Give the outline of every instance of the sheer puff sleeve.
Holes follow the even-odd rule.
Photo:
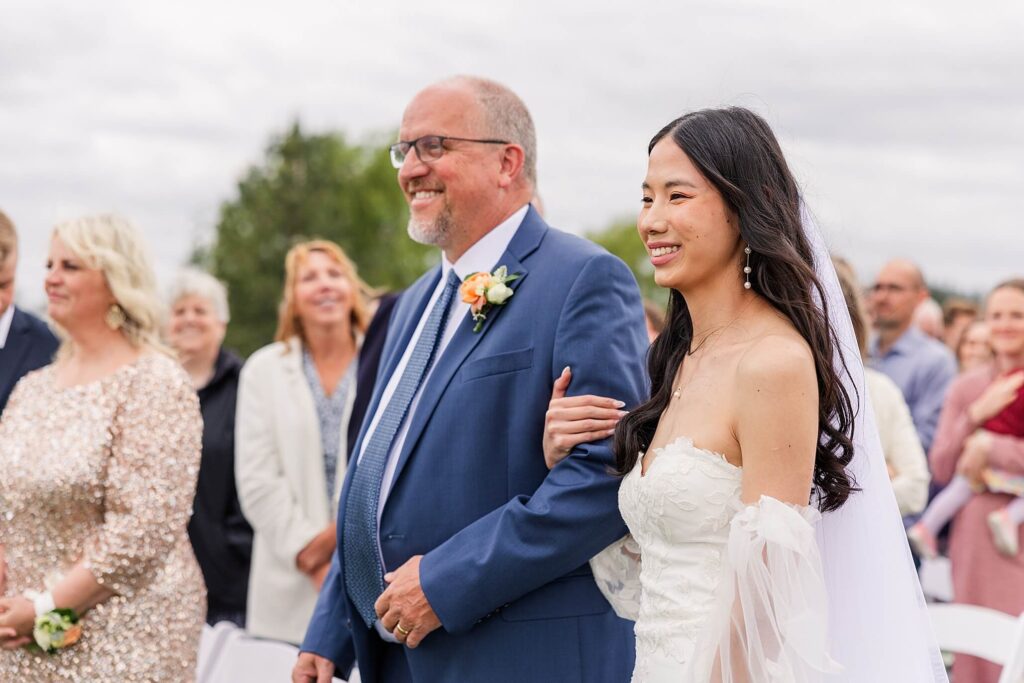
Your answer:
[[[170,358],[154,357],[140,362],[123,387],[123,398],[113,420],[104,494],[104,518],[99,533],[87,546],[86,565],[98,582],[119,594],[130,597],[155,577],[176,545],[184,539],[195,492],[201,448],[202,420],[196,395],[183,371]]]
[[[618,616],[631,621],[637,621],[640,607],[640,548],[631,535],[627,534],[590,560],[590,566],[599,588]]]
[[[751,682],[806,683],[823,680],[825,675],[839,672],[842,668],[828,655],[828,619],[826,586],[815,531],[820,515],[816,509],[790,505],[763,495],[758,502],[744,508],[731,521],[722,580],[703,644],[698,644],[695,663],[698,671],[711,672],[710,679],[716,683],[746,683]]]

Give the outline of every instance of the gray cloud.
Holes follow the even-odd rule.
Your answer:
[[[1024,58],[1024,10],[1019,3],[964,7],[931,2],[862,2],[844,9],[797,2],[656,2],[633,5],[528,0],[517,3],[442,2],[410,7],[395,0],[359,4],[303,0],[288,5],[190,0],[161,6],[117,0],[76,3],[47,0],[7,0],[0,34],[0,205],[16,219],[25,238],[19,284],[21,301],[38,303],[48,230],[56,220],[87,211],[118,210],[143,227],[165,279],[212,226],[218,208],[248,164],[258,161],[268,138],[298,116],[309,129],[339,128],[356,137],[397,127],[405,101],[421,86],[449,73],[482,73],[516,88],[532,108],[539,130],[541,189],[553,222],[574,231],[594,229],[636,210],[648,139],[663,124],[688,109],[726,104],[750,105],[771,121],[833,246],[853,259],[866,279],[889,255],[909,255],[922,263],[932,280],[978,291],[1021,269],[1021,189],[1024,185],[1024,83],[1018,73]]]

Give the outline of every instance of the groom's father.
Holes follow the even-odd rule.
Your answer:
[[[411,211],[409,233],[415,240],[440,247],[442,260],[403,294],[393,315],[381,363],[380,378],[350,464],[339,507],[338,548],[295,668],[294,681],[329,681],[333,670],[347,676],[355,654],[364,683],[623,682],[629,680],[633,659],[632,624],[616,617],[598,590],[587,560],[626,531],[617,508],[618,480],[607,472],[612,460],[609,442],[585,444],[549,472],[542,453],[542,430],[552,383],[566,365],[573,368],[572,392],[613,396],[635,406],[644,392],[642,360],[646,346],[641,300],[634,278],[622,262],[587,241],[550,228],[529,204],[535,186],[536,148],[533,121],[521,100],[505,87],[485,79],[460,77],[429,86],[408,104],[391,156]]]

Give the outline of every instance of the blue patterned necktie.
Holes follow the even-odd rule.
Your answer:
[[[377,514],[383,476],[394,439],[405,419],[410,405],[431,365],[453,296],[460,283],[458,276],[451,269],[441,295],[432,308],[398,384],[373,432],[369,436],[353,476],[346,502],[343,532],[345,581],[348,593],[367,626],[371,627],[377,619],[374,604],[384,590],[383,571],[377,543],[378,528]]]

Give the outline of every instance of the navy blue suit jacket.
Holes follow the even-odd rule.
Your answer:
[[[631,623],[617,618],[595,584],[587,560],[627,531],[616,506],[619,480],[608,472],[613,459],[609,441],[582,445],[549,472],[540,446],[552,383],[566,365],[574,369],[570,393],[614,396],[635,407],[647,393],[643,363],[647,342],[639,292],[633,275],[622,262],[591,242],[549,228],[531,207],[499,264],[522,276],[511,285],[516,292],[505,305],[493,309],[479,334],[468,314],[435,365],[410,425],[380,524],[380,537],[386,570],[395,570],[414,555],[424,555],[419,571],[424,592],[443,625],[407,654],[414,679],[437,683],[474,681],[616,683],[628,682],[635,654]],[[343,573],[343,518],[350,480],[358,464],[351,462],[339,506],[339,545],[302,648],[334,660],[341,676],[349,673],[354,652],[365,683],[378,683],[374,652],[377,643],[348,600]],[[439,278],[440,266],[428,272],[402,295],[393,314],[376,387],[367,416],[372,416]],[[359,440],[366,438],[366,419]]]
[[[15,307],[11,325],[5,346],[0,351],[0,414],[1,414],[17,382],[27,373],[51,363],[59,345],[58,340],[45,323],[34,316]]]

